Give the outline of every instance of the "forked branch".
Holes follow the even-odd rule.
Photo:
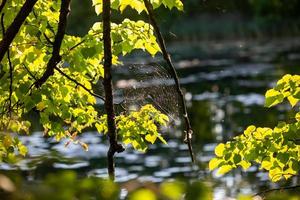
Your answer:
[[[148,0],[144,0],[144,3],[148,12],[149,18],[151,23],[153,27],[159,43],[163,56],[164,59],[168,65],[170,69],[171,74],[174,79],[176,87],[176,89],[179,95],[179,100],[182,108],[184,121],[185,121],[184,142],[187,143],[189,150],[190,156],[193,163],[194,161],[194,155],[192,147],[192,137],[193,131],[190,122],[184,97],[183,92],[182,92],[179,80],[176,70],[171,60],[171,58],[168,52],[162,35],[158,25],[155,18],[152,4]]]

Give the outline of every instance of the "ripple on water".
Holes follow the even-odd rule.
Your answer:
[[[171,173],[167,171],[163,170],[161,171],[154,172],[153,176],[154,175],[156,177],[166,178],[171,177]]]
[[[86,143],[89,144],[98,144],[102,142],[100,141],[102,141],[100,136],[98,132],[88,132],[83,134],[82,133],[81,141]]]
[[[141,157],[140,154],[131,153],[123,152],[120,154],[116,154],[116,158],[123,158],[125,163],[129,164],[134,163],[142,163]]]
[[[163,159],[159,156],[147,156],[146,158],[145,156],[144,165],[144,166],[149,167],[156,167],[160,166],[160,164],[162,160]]]
[[[78,169],[82,168],[87,167],[89,166],[89,162],[85,161],[79,161],[81,162],[73,163],[74,164],[68,163],[54,163],[53,166],[54,168],[67,169]]]
[[[64,157],[71,158],[77,157],[82,158],[95,158],[102,157],[106,156],[108,147],[106,145],[102,144],[87,144],[89,145],[89,149],[87,153],[80,145],[71,143],[66,147],[64,142],[61,142],[51,147],[55,150],[63,155]]]
[[[232,100],[234,100],[244,104],[246,106],[256,105],[260,105],[263,106],[265,102],[265,98],[264,95],[253,93],[249,93],[251,94],[244,94],[236,95],[229,98]]]
[[[151,176],[140,176],[136,179],[139,181],[143,182],[147,182],[160,183],[164,181],[164,178],[157,177]]]
[[[28,156],[33,157],[43,155],[49,153],[49,146],[50,146],[48,142],[44,142],[48,139],[43,138],[43,133],[41,132],[36,132],[29,136],[24,136],[20,137],[21,140],[23,144],[27,146],[28,152]]]
[[[140,165],[132,165],[128,167],[128,171],[131,172],[142,172],[144,169],[144,167]]]
[[[135,179],[137,179],[138,175],[139,174],[133,173],[128,173],[128,171],[126,169],[122,168],[116,168],[115,171],[115,178],[116,182],[126,182]],[[108,178],[107,169],[108,168],[103,168],[101,169],[95,169],[88,172],[88,176],[96,177],[101,178]]]
[[[175,162],[180,163],[190,163],[191,162],[191,158],[189,157],[185,157],[187,156],[183,157],[177,157],[175,158]]]

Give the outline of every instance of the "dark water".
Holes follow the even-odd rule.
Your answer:
[[[129,148],[123,153],[116,155],[116,181],[122,183],[132,180],[159,182],[178,178],[202,180],[210,183],[213,187],[214,199],[223,199],[227,197],[235,197],[238,193],[252,194],[264,188],[274,187],[268,180],[268,174],[264,172],[259,172],[257,167],[253,166],[245,172],[238,169],[224,176],[218,176],[213,172],[208,171],[207,163],[213,156],[213,150],[217,143],[227,140],[239,133],[246,127],[251,124],[259,126],[275,126],[278,120],[288,120],[293,113],[286,104],[270,109],[264,108],[264,93],[269,88],[285,73],[298,73],[300,68],[300,39],[284,39],[280,40],[259,41],[188,43],[179,43],[170,45],[170,50],[181,78],[194,132],[194,139],[193,144],[197,160],[195,165],[191,165],[187,147],[181,140],[181,132],[179,128],[170,128],[165,135],[168,140],[168,145],[158,144],[151,145],[147,153],[139,153]],[[1,173],[21,173],[27,181],[42,180],[49,173],[70,169],[77,171],[81,177],[88,176],[107,177],[106,164],[107,141],[104,136],[92,131],[82,135],[81,140],[89,145],[89,151],[85,152],[79,145],[71,144],[66,148],[65,141],[58,143],[51,139],[43,138],[41,132],[35,132],[29,137],[22,137],[23,142],[29,146],[28,156],[15,166],[0,164]],[[134,58],[134,62],[147,62],[148,57]],[[290,183],[300,182],[295,177]],[[121,71],[115,72],[122,77]],[[122,191],[122,195],[126,195],[126,191]]]

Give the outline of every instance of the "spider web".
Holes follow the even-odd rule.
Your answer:
[[[162,66],[156,63],[152,64],[128,64],[116,69],[115,74],[118,79],[115,84],[115,89],[117,96],[121,97],[121,102],[123,106],[127,111],[136,110],[146,104],[151,104],[158,110],[165,114],[169,117],[171,121],[175,122],[179,122],[179,109],[178,94],[176,89],[174,80],[169,72]]]

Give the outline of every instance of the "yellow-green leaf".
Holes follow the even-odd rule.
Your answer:
[[[223,160],[216,158],[214,158],[210,160],[209,165],[209,170],[213,170],[217,168],[222,161]]]
[[[223,155],[223,153],[225,149],[225,145],[222,143],[221,143],[218,145],[217,146],[215,149],[215,153],[218,157],[222,157]]]
[[[292,96],[288,96],[287,98],[293,108],[297,103],[298,103],[299,99],[297,99]]]
[[[157,136],[153,134],[154,135],[150,134],[147,134],[145,137],[146,141],[150,142],[150,143],[154,144],[155,140],[156,142]]]
[[[225,165],[221,166],[217,172],[217,174],[222,175],[228,173],[233,167],[230,165]]]
[[[245,170],[247,170],[251,165],[251,163],[247,161],[243,160],[237,165],[239,165]]]

